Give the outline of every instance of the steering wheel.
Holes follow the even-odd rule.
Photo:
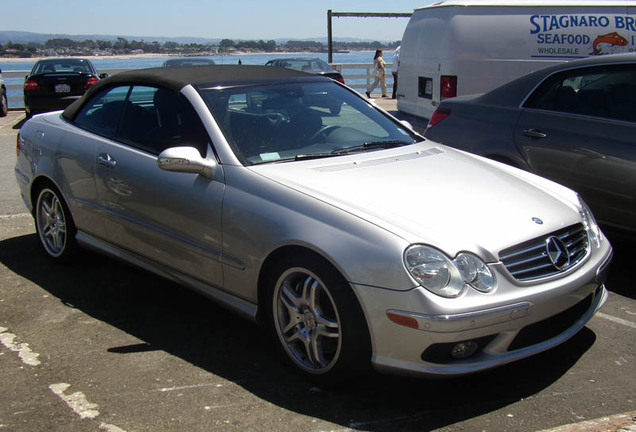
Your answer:
[[[275,127],[277,127],[282,123],[286,120],[285,119],[284,116],[280,113],[267,113],[266,117],[271,125]]]
[[[340,128],[340,126],[334,125],[328,125],[323,127],[314,133],[307,141],[309,145],[313,144],[320,136],[324,136],[326,138],[327,135],[333,131],[339,128]]]

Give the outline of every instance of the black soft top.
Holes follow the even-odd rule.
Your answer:
[[[275,68],[262,66],[238,65],[214,65],[212,66],[196,66],[162,67],[143,69],[136,69],[118,73],[108,78],[101,80],[90,88],[84,96],[67,107],[63,112],[63,116],[68,119],[72,119],[85,102],[95,94],[105,88],[121,85],[143,85],[166,88],[177,92],[189,84],[201,88],[246,84],[262,84],[293,80],[298,78],[321,79],[319,76],[284,68]]]

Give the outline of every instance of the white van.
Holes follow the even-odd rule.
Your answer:
[[[428,119],[442,99],[485,92],[525,74],[549,65],[587,56],[632,51],[636,51],[636,1],[584,0],[573,1],[563,0],[448,0],[415,10],[405,30],[401,44],[397,106],[398,110]]]

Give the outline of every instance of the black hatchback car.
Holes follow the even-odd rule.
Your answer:
[[[573,61],[540,70],[515,80],[480,96],[449,99],[443,101],[431,117],[425,135],[432,140],[484,156],[527,170],[565,185],[579,192],[592,209],[600,223],[636,232],[636,53],[592,57]]]
[[[99,76],[93,64],[88,59],[74,58],[54,58],[38,60],[25,80],[24,87],[24,103],[27,117],[39,112],[51,111],[65,108],[84,94],[86,90],[106,75]]]

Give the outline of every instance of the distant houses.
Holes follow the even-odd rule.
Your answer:
[[[271,52],[327,52],[327,46],[321,42],[292,40],[281,43],[272,40],[268,41],[235,41],[223,38],[218,44],[180,43],[169,41],[162,44],[156,41],[149,42],[133,40],[129,42],[126,38],[118,37],[116,41],[100,40],[89,40],[79,41],[66,38],[56,38],[50,39],[43,43],[36,42],[16,43],[8,42],[0,45],[0,57],[8,58],[13,57],[19,58],[65,56],[101,56],[124,55],[152,54],[167,55],[211,55],[234,54],[240,52],[250,53]],[[344,52],[351,51],[373,50],[379,48],[392,49],[399,45],[399,41],[391,43],[382,43],[378,41],[371,42],[334,42],[334,51]]]

